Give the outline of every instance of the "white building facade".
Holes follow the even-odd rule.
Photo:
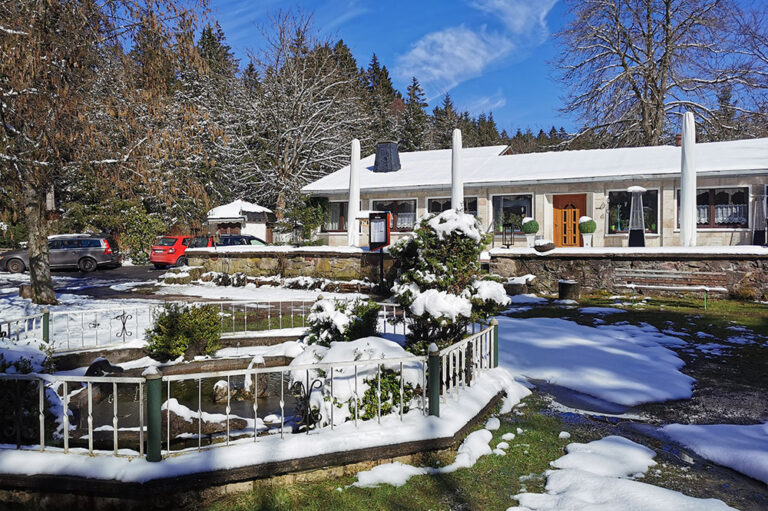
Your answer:
[[[525,238],[519,230],[520,222],[526,215],[535,218],[540,226],[538,235],[562,247],[582,246],[581,236],[573,234],[580,216],[590,216],[598,223],[592,246],[627,246],[631,196],[626,188],[639,185],[646,189],[643,199],[647,246],[680,246],[679,199],[681,175],[681,147],[670,146],[517,154],[508,154],[505,146],[462,149],[465,212],[475,215],[488,233],[493,232],[495,247],[501,244],[507,231],[506,242],[520,246],[526,245]],[[768,182],[768,139],[747,140],[696,144],[697,181],[696,206],[698,245],[729,245],[752,244],[754,227],[764,230],[765,225],[755,226],[755,208],[764,208]],[[419,217],[447,209],[451,203],[451,150],[400,153],[401,169],[391,172],[374,172],[374,154],[362,159],[360,165],[360,210],[391,211],[393,241],[410,232]],[[303,188],[304,193],[329,199],[329,216],[320,237],[329,245],[346,245],[349,167],[345,167]],[[367,245],[367,233],[363,231],[360,241],[361,246]]]

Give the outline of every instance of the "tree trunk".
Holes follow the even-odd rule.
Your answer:
[[[286,206],[286,201],[284,191],[279,191],[276,201],[275,214],[277,220],[281,220],[284,218],[284,214]]]
[[[37,304],[54,304],[58,303],[53,287],[52,279],[50,270],[48,240],[48,229],[45,206],[46,191],[44,187],[37,187],[32,183],[28,181],[24,184],[24,202],[26,218],[26,223],[28,230],[28,246],[30,279],[32,291],[32,301]]]

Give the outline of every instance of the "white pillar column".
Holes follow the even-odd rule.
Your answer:
[[[681,163],[680,217],[680,230],[681,246],[688,247],[697,246],[697,235],[696,231],[697,219],[696,191],[697,187],[695,156],[696,129],[693,112],[686,112],[683,119],[682,132]]]
[[[353,139],[351,143],[350,176],[347,216],[347,224],[348,246],[359,246],[359,221],[357,218],[359,212],[360,194],[359,174],[360,172],[360,143],[358,139]]]
[[[462,137],[460,129],[454,129],[452,137],[452,158],[451,175],[452,179],[451,208],[463,211],[464,207],[464,187],[461,164]]]

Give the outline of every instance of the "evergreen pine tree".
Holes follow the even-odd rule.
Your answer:
[[[424,92],[415,76],[407,89],[407,96],[403,118],[402,137],[400,141],[400,150],[405,151],[414,151],[426,149],[426,145],[429,127],[429,122],[428,117],[424,109],[428,106],[426,102]]]

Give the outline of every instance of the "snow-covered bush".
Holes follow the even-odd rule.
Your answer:
[[[579,229],[581,233],[586,234],[591,234],[595,232],[597,226],[595,221],[590,217],[586,216],[582,216],[579,220]]]
[[[522,222],[521,229],[524,234],[536,234],[539,229],[539,225],[537,221],[530,217],[526,217]]]
[[[378,337],[367,337],[348,342],[334,342],[328,347],[315,344],[309,346],[290,363],[291,367],[319,363],[329,363],[359,361],[356,374],[354,366],[333,367],[333,383],[331,387],[331,373],[318,370],[291,370],[291,386],[298,382],[305,386],[313,386],[309,404],[315,418],[319,417],[320,426],[330,425],[332,414],[334,426],[355,419],[356,408],[360,421],[375,418],[378,412],[378,364],[362,365],[363,361],[379,361],[381,369],[381,415],[385,415],[407,411],[419,403],[413,399],[420,390],[422,371],[421,362],[403,363],[402,377],[399,363],[386,364],[386,359],[399,358],[410,356],[408,352],[395,342]],[[401,376],[403,388],[403,400],[400,400]],[[319,380],[320,384],[313,385],[314,380]]]
[[[333,342],[348,342],[364,337],[368,337],[376,334],[380,306],[374,302],[357,299],[353,301],[343,300],[319,300],[313,306],[307,318],[309,326],[309,334],[306,339],[308,344],[318,344],[328,347]]]
[[[474,216],[454,210],[448,210],[439,214],[423,218],[412,234],[397,243],[389,250],[398,268],[398,277],[392,289],[394,301],[409,310],[411,318],[410,332],[407,336],[407,348],[414,353],[425,353],[428,345],[433,341],[441,348],[462,339],[471,323],[485,320],[501,311],[509,302],[502,284],[481,272],[479,261],[480,252],[487,246],[488,236],[482,233],[481,228]]]
[[[153,327],[147,330],[146,336],[148,340],[147,350],[153,358],[160,360],[167,360],[184,355],[188,358],[202,354],[212,354],[219,348],[221,329],[219,311],[216,307],[210,305],[198,306],[185,306],[171,303],[166,305],[164,310],[157,318]]]

